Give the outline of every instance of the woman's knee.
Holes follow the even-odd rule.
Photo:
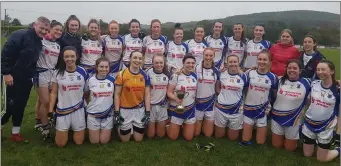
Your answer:
[[[75,139],[74,141],[76,145],[82,145],[84,143],[84,139]]]
[[[106,138],[108,139],[102,139],[100,140],[100,144],[105,144],[109,143],[110,139],[111,138]]]
[[[61,148],[65,147],[67,143],[67,140],[54,140],[56,141],[56,145]]]

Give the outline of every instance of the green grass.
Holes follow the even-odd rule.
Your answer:
[[[1,164],[8,166],[21,166],[30,165],[37,166],[50,164],[58,166],[71,165],[83,166],[98,165],[173,165],[177,166],[184,165],[250,165],[254,166],[269,165],[288,165],[293,166],[318,165],[340,165],[339,157],[330,163],[321,163],[317,162],[316,157],[307,158],[303,156],[302,144],[300,143],[297,151],[292,153],[288,152],[283,149],[274,149],[271,145],[271,134],[269,129],[268,137],[266,145],[254,145],[247,147],[240,147],[236,141],[229,141],[226,137],[221,139],[209,138],[201,136],[190,142],[185,142],[181,136],[177,141],[171,141],[167,138],[149,140],[146,137],[142,143],[128,142],[130,143],[121,143],[118,138],[116,133],[113,133],[113,140],[107,145],[91,145],[86,137],[85,145],[77,146],[72,142],[71,136],[66,148],[57,148],[53,143],[46,143],[42,141],[38,132],[33,129],[35,121],[34,107],[37,95],[33,89],[27,105],[21,131],[22,135],[31,142],[27,143],[10,143],[9,138],[11,131],[11,123],[7,124],[3,132],[6,139],[1,143]],[[337,77],[339,80],[340,63],[340,50],[322,50],[324,55],[335,63],[337,67]],[[195,150],[195,144],[196,142],[207,144],[212,141],[215,145],[215,149],[209,153],[202,150]]]

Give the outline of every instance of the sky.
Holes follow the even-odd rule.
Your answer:
[[[101,19],[107,22],[114,20],[118,21],[120,23],[128,23],[132,18],[136,18],[143,24],[149,24],[152,19],[157,18],[162,22],[179,22],[198,21],[206,19],[216,19],[236,15],[275,11],[298,10],[308,10],[323,11],[340,14],[340,2],[1,2],[1,19],[4,19],[4,10],[8,8],[7,12],[11,18],[17,18],[24,24],[28,24],[32,22],[39,16],[45,16],[52,20],[53,19],[62,22],[64,22],[70,14],[74,14],[81,20],[82,24],[86,24],[92,18]]]

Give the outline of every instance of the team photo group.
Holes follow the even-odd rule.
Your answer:
[[[184,31],[180,24],[175,24],[171,40],[161,33],[162,23],[157,19],[153,19],[150,24],[150,34],[145,34],[140,31],[140,22],[133,18],[129,23],[129,34],[119,35],[120,28],[119,23],[113,20],[108,25],[107,35],[101,35],[101,27],[97,20],[91,19],[87,24],[87,34],[80,34],[81,21],[73,14],[63,23],[43,17],[38,17],[32,27],[13,32],[8,38],[2,49],[1,58],[1,72],[6,88],[6,112],[1,119],[2,128],[11,118],[13,126],[10,140],[14,142],[25,141],[20,131],[26,105],[32,89],[38,96],[35,107],[36,117],[35,129],[40,132],[43,140],[55,142],[58,147],[65,147],[72,132],[74,144],[80,145],[84,143],[86,129],[92,144],[108,144],[112,138],[112,132],[117,133],[122,142],[133,140],[140,142],[146,136],[150,139],[157,137],[167,137],[171,140],[177,140],[180,135],[187,141],[191,141],[194,137],[212,137],[234,141],[241,146],[266,143],[267,133],[271,132],[271,143],[274,148],[285,148],[288,152],[296,151],[298,144],[302,141],[304,157],[312,157],[316,148],[316,158],[320,161],[330,161],[340,156],[340,132],[338,115],[340,111],[340,83],[335,77],[335,65],[318,51],[315,37],[308,34],[299,44],[303,46],[302,51],[295,47],[291,30],[285,29],[279,32],[277,43],[272,43],[262,38],[266,31],[263,25],[253,26],[253,38],[245,39],[244,24],[238,23],[233,24],[233,36],[224,36],[222,22],[214,22],[211,30],[200,26],[193,27],[193,39],[183,41]],[[255,142],[250,141],[255,136]]]

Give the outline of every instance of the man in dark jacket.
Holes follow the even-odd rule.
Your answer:
[[[42,49],[42,44],[41,40],[47,33],[49,29],[50,25],[50,21],[45,17],[39,17],[35,22],[33,28],[26,29],[22,29],[14,32],[10,36],[3,47],[1,55],[1,73],[6,85],[6,102],[7,106],[6,109],[6,113],[2,116],[1,121],[2,128],[8,122],[10,117],[12,116],[12,121],[13,125],[12,132],[11,141],[19,142],[24,140],[20,134],[20,128],[22,121],[24,112],[30,93],[33,84],[32,79],[36,73],[36,64]]]

